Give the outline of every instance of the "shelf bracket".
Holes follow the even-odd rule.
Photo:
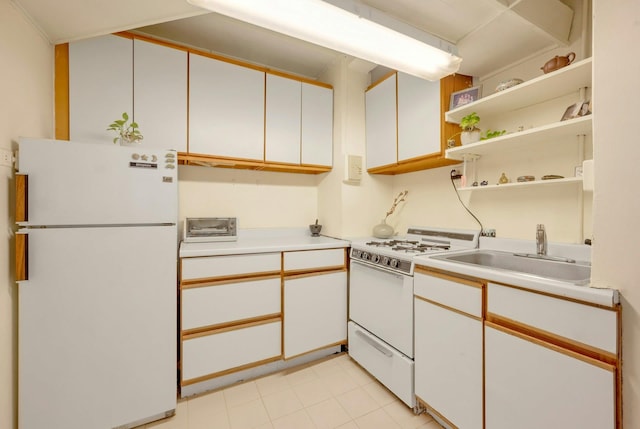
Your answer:
[[[469,186],[472,182],[477,182],[477,175],[476,160],[480,158],[479,155],[468,153],[462,154],[463,164],[463,169],[461,181],[461,187],[465,187]]]

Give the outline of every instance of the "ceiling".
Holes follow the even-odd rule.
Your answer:
[[[119,31],[132,30],[200,49],[213,52],[310,78],[318,78],[341,54],[321,47],[194,7],[183,0],[11,0],[12,4],[21,9],[51,42],[56,44]],[[384,12],[401,21],[457,45],[459,54],[463,59],[460,73],[481,76],[519,60],[528,54],[568,43],[572,12],[561,0],[362,0],[365,4]]]

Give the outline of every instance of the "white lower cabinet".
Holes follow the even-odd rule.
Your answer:
[[[346,270],[324,274],[301,275],[285,278],[284,285],[284,358],[286,359],[336,344],[346,343],[347,335],[347,274]]]
[[[473,282],[462,283],[452,278],[438,277],[416,271],[414,278],[415,306],[415,389],[416,395],[429,411],[434,413],[458,429],[483,429],[483,323],[481,318],[482,310],[482,284]]]
[[[279,319],[275,319],[254,324],[242,325],[232,328],[198,334],[184,338],[182,344],[182,376],[183,384],[189,384],[205,377],[210,377],[234,370],[238,370],[248,365],[271,359],[279,358],[281,351],[281,323]]]
[[[486,325],[485,332],[485,365],[486,429],[534,429],[544,428],[607,429],[616,427],[615,402],[616,371],[613,366],[569,352],[534,338],[497,326]]]

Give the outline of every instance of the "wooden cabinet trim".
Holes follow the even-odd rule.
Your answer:
[[[54,72],[54,92],[55,98],[54,102],[55,106],[55,138],[62,140],[69,140],[70,136],[69,108],[69,47],[68,43],[55,45],[54,52],[55,57]]]
[[[457,429],[459,428],[455,425],[435,409],[432,407],[425,401],[416,395],[416,399],[418,403],[422,405],[428,412],[434,414],[440,419],[444,422],[452,429]]]
[[[603,351],[594,356],[593,351],[597,349],[577,343],[531,327],[488,313],[485,322],[485,327],[490,327],[505,333],[563,354],[601,368],[611,372],[615,372],[617,368],[617,357]]]
[[[478,288],[483,288],[486,282],[470,278],[460,277],[443,272],[433,270],[422,266],[416,265],[413,273],[419,273],[439,278],[444,280],[451,281],[462,284],[468,286]]]
[[[451,311],[455,313],[472,319],[478,321],[482,322],[483,318],[468,313],[446,305],[440,303],[427,298],[422,297],[414,294],[414,298],[428,303],[446,310]]]
[[[181,381],[181,386],[186,386],[198,383],[230,374],[252,368],[258,367],[263,365],[281,360],[281,356],[276,356],[262,360],[248,364],[232,368],[203,376],[198,377]]]
[[[388,79],[396,75],[398,71],[390,71],[384,75],[379,79],[375,82],[371,84],[366,88],[365,92],[370,90]]]
[[[333,267],[312,268],[303,270],[296,270],[288,271],[284,273],[285,280],[291,280],[322,275],[343,272],[347,271],[346,267],[342,266],[335,266]]]
[[[221,286],[231,284],[242,283],[250,281],[274,279],[281,277],[280,272],[275,271],[270,273],[264,274],[260,273],[237,276],[231,276],[215,278],[201,279],[195,279],[185,280],[180,282],[180,289],[186,289]]]
[[[16,191],[15,220],[17,222],[24,222],[28,221],[28,176],[23,174],[15,174],[15,193]]]
[[[488,283],[492,283],[497,285],[515,289],[530,293],[532,293],[549,297],[562,300],[576,303],[592,307],[615,312],[620,312],[620,305],[616,305],[613,307],[605,305],[593,303],[569,297],[546,292],[513,285],[498,282],[494,281],[487,281]]]
[[[347,339],[344,340],[323,346],[295,355],[287,357],[284,356],[284,351],[283,354],[283,360],[285,361],[295,359],[300,357],[306,355],[322,350],[333,347],[335,347],[348,344],[347,343]],[[283,349],[284,347],[284,340],[283,342]]]
[[[213,335],[225,332],[257,326],[282,320],[282,313],[275,313],[261,316],[211,325],[181,331],[181,337],[183,341],[209,335]]]
[[[198,328],[183,332],[181,335],[183,341],[186,341],[201,337],[219,334],[226,332],[248,328],[273,323],[278,323],[282,321],[281,314],[272,314],[259,317],[226,323],[225,324],[215,325],[206,331],[205,328]]]

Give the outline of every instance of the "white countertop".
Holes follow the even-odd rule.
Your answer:
[[[315,237],[311,236],[308,228],[257,228],[255,229],[239,229],[237,241],[223,242],[212,242],[190,243],[180,242],[179,257],[194,257],[273,252],[349,247],[351,242],[322,235]]]
[[[521,287],[532,290],[569,298],[600,305],[612,307],[619,303],[619,294],[617,290],[577,285],[566,282],[549,279],[545,279],[527,274],[495,269],[491,268],[436,259],[432,257],[438,255],[421,255],[413,258],[416,265],[433,268],[495,282]],[[480,242],[480,249],[516,252],[535,253],[535,242],[522,240],[494,239],[486,239],[482,238]],[[548,255],[561,256],[572,258],[581,261],[590,261],[590,247],[583,245],[559,244],[550,243]]]

